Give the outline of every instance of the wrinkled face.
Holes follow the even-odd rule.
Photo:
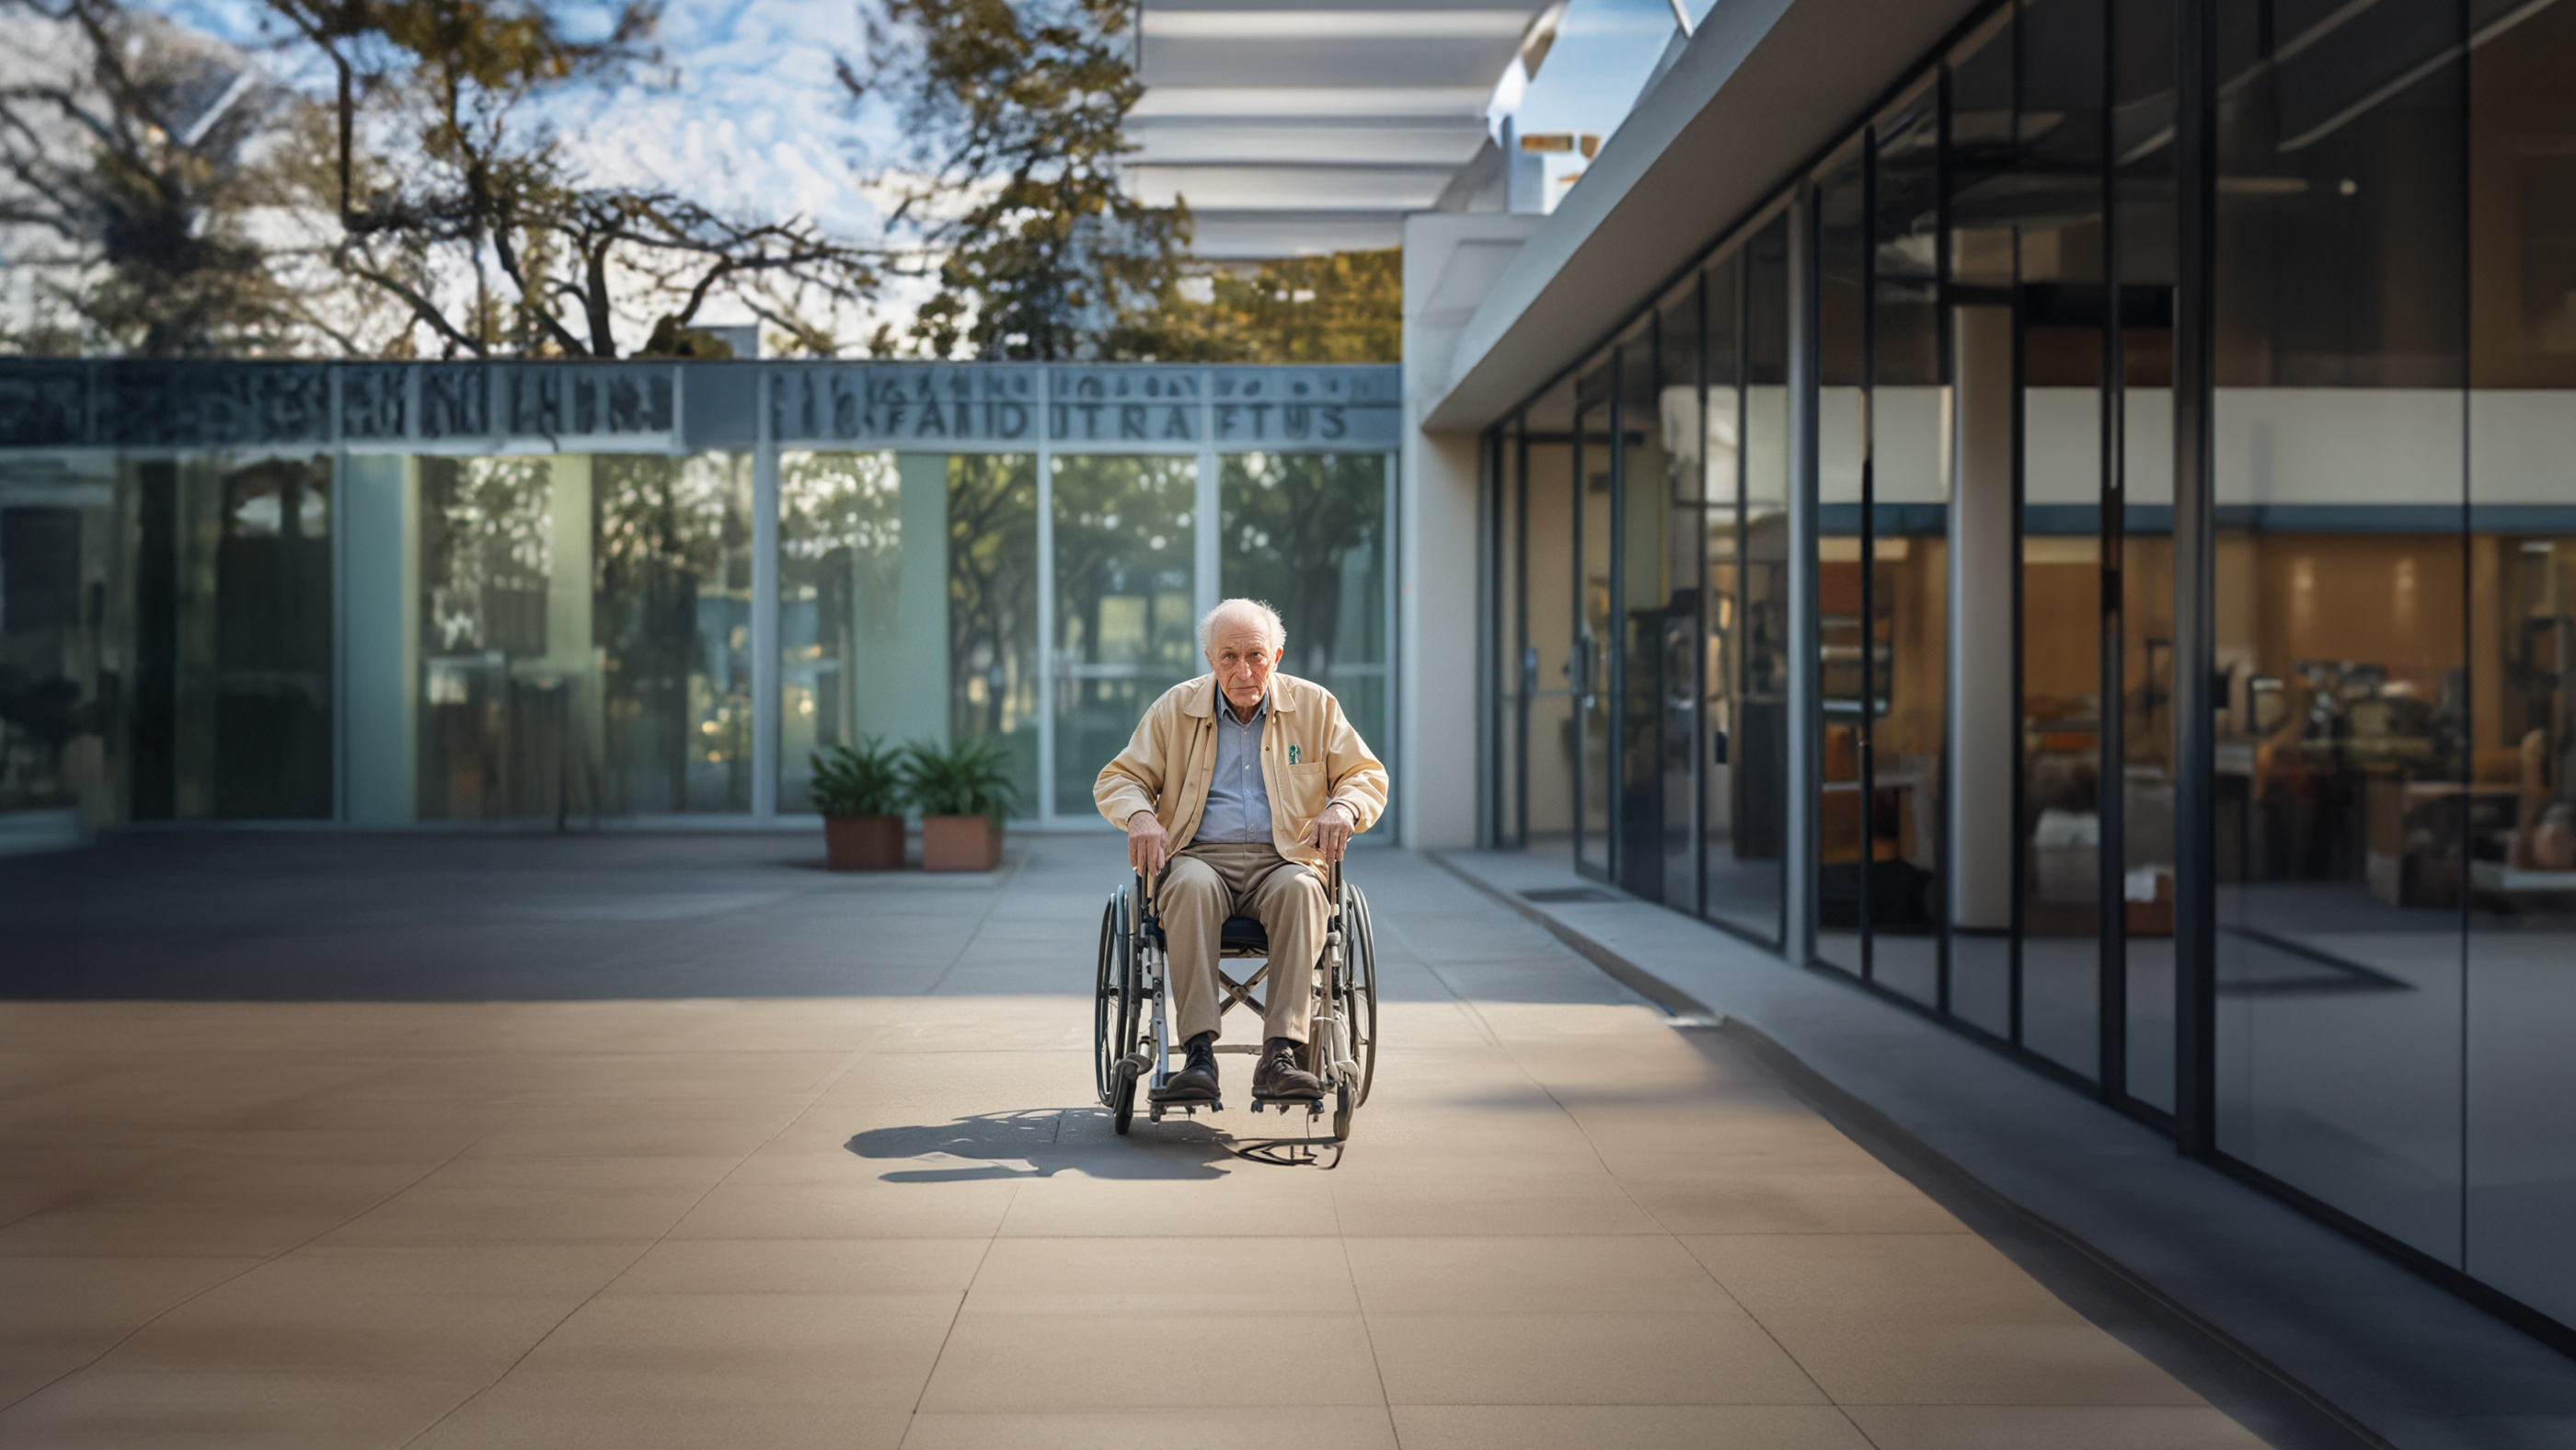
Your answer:
[[[1256,616],[1229,615],[1217,621],[1211,631],[1206,657],[1227,700],[1239,712],[1248,712],[1260,702],[1282,650],[1268,643],[1266,624]]]

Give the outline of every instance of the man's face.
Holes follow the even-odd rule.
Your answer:
[[[1258,706],[1282,651],[1267,644],[1265,626],[1259,621],[1230,617],[1220,621],[1211,633],[1206,657],[1227,700],[1240,715]]]

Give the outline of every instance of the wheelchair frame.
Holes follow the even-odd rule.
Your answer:
[[[1116,1133],[1130,1132],[1140,1082],[1146,1087],[1150,1120],[1159,1122],[1168,1109],[1222,1111],[1223,1102],[1156,1104],[1150,1094],[1169,1080],[1175,1051],[1167,1021],[1169,956],[1151,885],[1140,872],[1110,894],[1102,922],[1095,995],[1095,1078],[1100,1101],[1113,1112]],[[1324,1082],[1335,1106],[1330,1144],[1347,1140],[1354,1111],[1367,1100],[1373,1079],[1377,1043],[1377,1004],[1374,939],[1366,896],[1335,861],[1329,869],[1327,931],[1310,988],[1317,996],[1306,1066]],[[1220,960],[1259,959],[1263,965],[1238,982],[1219,965],[1220,1017],[1240,1004],[1262,1014],[1266,1003],[1253,992],[1268,985],[1271,966],[1267,948],[1225,943],[1225,927],[1245,918],[1230,918],[1220,926]],[[1273,1106],[1284,1118],[1298,1100],[1253,1098],[1253,1111]],[[1218,1044],[1219,1053],[1256,1054],[1258,1044]],[[1323,1100],[1306,1103],[1310,1120],[1322,1116]]]

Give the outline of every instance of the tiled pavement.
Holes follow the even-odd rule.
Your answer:
[[[803,840],[716,836],[670,839],[218,837],[0,865],[0,890],[22,906],[0,994],[0,1031],[0,1446],[655,1446],[1687,1446],[2171,1450],[2261,1443],[2063,1303],[1719,1036],[1683,1033],[1546,934],[1429,863],[1391,851],[1359,858],[1378,915],[1387,1049],[1346,1158],[1331,1172],[1237,1160],[1203,1122],[1115,1137],[1089,1096],[1088,985],[1099,899],[1121,870],[1114,839],[1022,838],[994,878],[835,878],[793,866]]]

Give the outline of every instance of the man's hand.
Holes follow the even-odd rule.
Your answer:
[[[1328,863],[1339,861],[1355,829],[1355,820],[1348,807],[1339,802],[1331,802],[1315,819],[1304,836],[1304,844],[1319,848]]]
[[[1140,810],[1131,815],[1127,821],[1128,851],[1131,866],[1150,882],[1159,875],[1168,857],[1169,835],[1151,810]]]

